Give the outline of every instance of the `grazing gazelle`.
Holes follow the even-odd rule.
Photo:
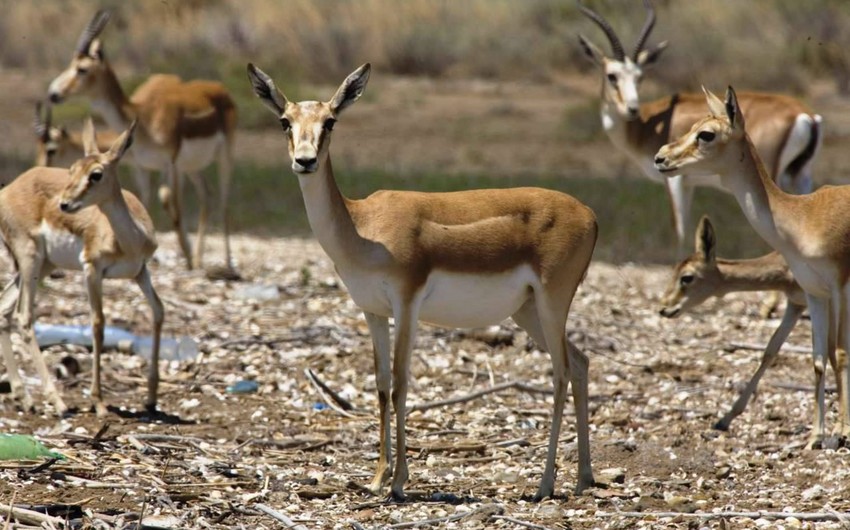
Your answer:
[[[728,293],[748,291],[783,291],[787,299],[785,312],[779,325],[769,340],[758,368],[732,407],[713,427],[719,430],[728,430],[732,421],[744,411],[765,372],[774,362],[783,344],[806,308],[805,294],[792,275],[785,259],[775,251],[754,259],[730,260],[716,257],[716,239],[714,230],[708,217],[704,216],[700,221],[695,235],[695,252],[675,267],[668,287],[660,302],[664,305],[659,314],[668,318],[674,318],[699,305],[711,297],[721,297]]]
[[[39,280],[55,269],[83,270],[91,308],[94,363],[91,394],[98,416],[108,412],[102,400],[100,381],[100,362],[105,324],[102,303],[102,283],[105,278],[132,278],[137,283],[152,309],[154,339],[148,377],[148,393],[145,406],[155,411],[157,400],[159,343],[164,316],[163,306],[153,287],[146,263],[157,247],[153,224],[145,208],[132,193],[121,189],[117,173],[118,162],[132,144],[135,122],[102,154],[97,147],[93,123],[88,119],[83,130],[84,157],[67,169],[36,167],[24,173],[0,191],[0,233],[15,262],[17,273],[0,295],[0,342],[14,394],[29,408],[32,403],[23,387],[15,364],[10,337],[12,318],[15,314],[27,352],[36,364],[47,398],[52,400],[58,414],[68,410],[55,387],[36,340],[33,329],[36,288]]]
[[[52,111],[49,103],[44,111],[39,101],[36,105],[36,114],[34,124],[36,139],[36,151],[35,166],[69,167],[73,162],[85,156],[81,131],[70,131],[63,126],[53,126],[52,121]],[[111,131],[101,131],[97,136],[98,149],[107,150],[119,135]],[[146,179],[140,184],[149,184]]]
[[[805,292],[812,323],[815,394],[814,422],[809,445],[813,447],[819,444],[825,436],[825,371],[828,358],[839,369],[837,374],[840,404],[840,416],[836,430],[843,436],[850,434],[850,409],[846,389],[850,389],[850,367],[844,354],[836,357],[836,343],[843,352],[850,351],[850,213],[847,206],[850,201],[850,186],[823,187],[808,195],[794,195],[786,193],[777,186],[763,164],[745,129],[745,119],[734,90],[728,87],[725,103],[707,90],[706,95],[710,115],[698,121],[687,134],[660,149],[655,158],[656,167],[664,174],[684,174],[686,179],[691,171],[709,172],[719,175],[722,186],[735,196],[749,222],[764,240],[785,258],[796,280]]]
[[[598,233],[594,212],[567,194],[538,188],[495,189],[445,193],[379,191],[360,201],[344,197],[335,183],[329,152],[332,130],[341,112],[361,96],[369,79],[370,65],[365,64],[349,75],[329,101],[289,102],[267,74],[249,64],[248,74],[256,94],[280,121],[305,203],[309,223],[318,242],[333,261],[352,298],[363,311],[372,336],[380,414],[380,450],[376,473],[369,489],[378,494],[392,475],[391,496],[401,500],[407,476],[405,418],[410,361],[418,320],[448,327],[479,327],[511,317],[551,354],[555,392],[553,419],[545,468],[536,498],[553,496],[557,446],[568,385],[572,385],[577,420],[578,468],[577,493],[594,484],[591,466],[588,426],[588,358],[565,338],[565,325],[573,297],[589,265]],[[392,464],[390,404],[396,415],[396,455],[394,472]],[[396,324],[394,346],[390,341],[388,320],[391,316]]]
[[[160,171],[167,176],[168,186],[160,188],[160,197],[173,221],[188,268],[201,267],[207,219],[207,193],[205,181],[200,173],[218,155],[220,198],[225,244],[225,268],[232,268],[229,240],[228,198],[232,165],[231,154],[236,125],[236,111],[235,104],[224,86],[219,82],[197,80],[185,82],[175,75],[155,74],[143,83],[128,100],[103,50],[99,37],[109,19],[109,11],[99,11],[83,31],[68,68],[51,82],[48,91],[50,102],[59,103],[73,95],[86,95],[90,98],[93,110],[101,115],[108,125],[115,131],[125,130],[132,120],[138,120],[139,129],[132,157],[136,165],[146,169]],[[198,238],[193,256],[182,218],[181,182],[183,173],[189,177],[198,193],[199,203]],[[137,178],[145,199],[149,184],[145,185]]]
[[[685,133],[704,114],[702,94],[680,93],[647,103],[640,103],[639,88],[644,68],[654,64],[667,46],[666,40],[645,50],[646,43],[655,23],[655,12],[649,0],[644,0],[647,17],[632,54],[626,55],[623,45],[611,26],[601,15],[582,4],[579,0],[579,9],[603,30],[611,45],[613,56],[609,56],[580,34],[579,41],[586,55],[599,66],[602,73],[601,115],[603,127],[613,144],[639,166],[645,176],[667,186],[679,246],[683,247],[690,232],[690,215],[694,185],[720,187],[718,176],[708,173],[693,175],[687,180],[677,176],[665,179],[652,165],[653,157],[660,147]],[[740,94],[741,107],[749,125],[749,133],[766,166],[769,175],[785,190],[795,193],[808,193],[812,189],[811,166],[821,142],[820,128],[821,118],[796,99],[780,94],[751,92]]]

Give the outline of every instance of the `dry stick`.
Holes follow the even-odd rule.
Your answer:
[[[334,402],[334,400],[327,396],[322,386],[317,381],[309,368],[305,368],[304,372],[307,378],[327,405],[339,414],[349,418],[356,418],[356,416],[348,412]]]
[[[553,390],[540,388],[518,381],[508,381],[465,395],[436,401],[417,404],[408,407],[407,412],[420,411],[471,401],[488,394],[494,393],[513,388],[529,393],[553,394]]]
[[[8,530],[9,526],[11,523],[11,518],[12,508],[13,508],[17,493],[17,490],[14,490],[12,496],[9,506],[9,510],[8,511],[6,520],[4,524],[3,530]]]
[[[47,515],[36,511],[10,506],[9,511],[10,515],[19,520],[25,522],[34,523],[40,525],[46,523],[65,527],[65,521],[62,519]]]
[[[737,342],[731,342],[725,349],[730,352],[741,349],[746,350],[764,351],[768,345],[764,344],[749,343]],[[809,347],[799,346],[788,344],[784,344],[781,348],[781,350],[789,352],[808,354],[812,354],[812,349]]]
[[[354,406],[347,400],[334,391],[329,387],[308,367],[305,372],[315,383],[321,387],[323,391],[327,393],[343,410],[349,411],[354,410]]]
[[[728,511],[727,512],[707,513],[656,512],[597,512],[593,515],[600,517],[635,517],[640,518],[653,517],[662,518],[671,517],[694,518],[706,520],[717,519],[724,519],[736,517],[755,519],[763,518],[770,519],[780,519],[795,518],[801,521],[829,521],[833,520],[840,521],[842,517],[850,516],[849,512],[779,512],[757,511],[742,512]]]
[[[509,522],[517,525],[536,530],[550,530],[550,528],[544,526],[529,522],[517,519],[512,517],[499,515],[492,515],[489,519],[497,520],[501,520]]]
[[[814,386],[803,385],[799,384],[791,383],[775,383],[767,382],[766,385],[777,388],[797,391],[814,392],[815,388]],[[830,393],[835,393],[838,389],[834,386],[825,386],[825,392]]]
[[[289,529],[294,530],[309,530],[303,525],[297,524],[286,516],[264,504],[255,504],[254,507],[269,516],[281,522]]]
[[[410,522],[399,523],[384,527],[388,529],[414,528],[422,526],[427,526],[460,520],[468,517],[480,512],[492,510],[492,506],[488,505],[484,505],[472,511],[460,513],[449,516]]]

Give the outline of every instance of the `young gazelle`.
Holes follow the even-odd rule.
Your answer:
[[[673,214],[673,221],[679,245],[683,247],[690,232],[690,215],[694,186],[711,186],[721,188],[718,176],[707,173],[684,179],[679,176],[664,178],[652,164],[654,155],[660,147],[685,133],[704,114],[702,94],[678,93],[655,101],[640,103],[639,88],[644,68],[654,64],[667,46],[666,40],[645,50],[646,42],[655,24],[655,12],[649,0],[644,0],[647,17],[631,56],[626,55],[623,45],[611,26],[600,14],[582,4],[579,0],[579,9],[603,30],[611,45],[613,56],[609,56],[583,36],[578,38],[586,55],[599,66],[602,73],[601,115],[603,127],[613,144],[639,166],[646,177],[667,186]],[[821,142],[819,129],[821,118],[796,99],[780,94],[750,92],[740,94],[741,107],[749,125],[749,133],[771,176],[785,190],[795,193],[808,193],[812,189],[811,166]]]
[[[714,229],[708,217],[704,216],[698,226],[695,238],[695,252],[676,266],[666,291],[661,300],[663,307],[660,311],[661,316],[674,318],[699,305],[712,296],[723,297],[726,293],[748,291],[783,291],[787,299],[785,312],[779,325],[769,340],[758,368],[732,407],[713,427],[719,430],[728,430],[732,421],[745,410],[763,375],[774,362],[782,346],[806,307],[805,294],[793,277],[787,263],[780,253],[773,252],[754,259],[729,260],[716,257],[716,241]]]
[[[47,105],[45,110],[42,110],[42,103],[38,102],[36,106],[36,114],[34,124],[36,139],[36,151],[35,166],[69,167],[75,161],[85,156],[81,131],[71,131],[63,126],[53,126],[52,121],[52,113],[51,106]],[[111,131],[101,131],[97,137],[98,149],[107,150],[119,135]]]
[[[157,399],[159,344],[164,315],[163,307],[153,287],[146,263],[157,247],[152,222],[146,210],[133,194],[120,188],[117,173],[118,162],[132,144],[135,122],[102,154],[97,148],[93,123],[89,119],[83,129],[85,156],[68,169],[37,167],[24,173],[0,191],[0,233],[16,264],[17,273],[0,296],[0,342],[14,394],[29,408],[31,401],[24,390],[16,368],[10,337],[12,316],[15,312],[24,343],[38,370],[47,396],[52,400],[58,413],[65,413],[66,407],[54,385],[33,333],[35,298],[38,281],[55,269],[83,270],[91,308],[94,363],[91,395],[99,417],[107,412],[102,399],[100,380],[100,358],[103,344],[104,320],[102,305],[102,283],[104,278],[131,278],[136,281],[152,309],[154,346],[149,367],[147,408],[155,411]]]
[[[207,216],[207,194],[205,182],[200,172],[218,156],[221,212],[225,239],[225,266],[229,269],[232,265],[229,238],[228,197],[231,172],[231,152],[236,126],[236,111],[235,104],[224,86],[217,82],[199,80],[184,82],[177,76],[159,74],[151,76],[128,99],[104,53],[99,37],[109,19],[109,11],[99,11],[83,31],[68,68],[51,82],[48,91],[50,102],[59,103],[73,95],[88,95],[95,112],[99,113],[112,129],[118,131],[126,129],[131,121],[138,120],[139,128],[132,158],[137,167],[136,179],[145,203],[150,185],[141,169],[161,171],[167,176],[168,186],[160,188],[160,195],[177,231],[180,245],[189,268],[202,266]],[[196,248],[192,255],[182,216],[181,182],[183,173],[187,174],[197,191],[200,207]]]
[[[824,402],[826,361],[830,359],[837,368],[840,417],[836,430],[843,436],[850,434],[850,408],[848,404],[849,393],[841,390],[850,388],[850,367],[844,354],[836,356],[836,343],[842,352],[850,351],[850,239],[850,216],[846,206],[850,200],[850,186],[823,187],[808,195],[793,195],[783,192],[770,177],[745,130],[745,119],[734,90],[730,86],[724,102],[706,90],[710,115],[698,121],[687,134],[660,149],[655,158],[657,169],[666,174],[688,174],[692,171],[717,173],[723,186],[735,196],[749,222],[768,244],[783,255],[797,281],[805,292],[812,322],[815,383],[815,404],[813,428],[809,445],[816,446],[825,436]]]
[[[575,199],[560,192],[535,188],[480,190],[450,193],[379,191],[360,201],[343,197],[334,179],[329,151],[332,129],[340,113],[363,94],[371,70],[367,63],[349,75],[329,101],[289,102],[267,74],[249,64],[248,74],[256,94],[281,122],[314,235],[331,259],[356,304],[363,310],[372,336],[380,414],[380,454],[371,490],[378,494],[392,475],[391,496],[401,500],[408,473],[406,460],[405,413],[410,361],[418,320],[448,327],[479,327],[511,316],[540,346],[549,350],[553,365],[555,404],[545,469],[536,497],[553,496],[556,452],[568,384],[572,383],[577,422],[578,464],[577,493],[594,484],[590,458],[588,424],[588,358],[565,338],[565,325],[572,299],[589,265],[597,235],[595,213]],[[396,455],[394,472],[392,464],[390,401],[396,415]],[[390,342],[388,317],[395,319],[395,345]]]

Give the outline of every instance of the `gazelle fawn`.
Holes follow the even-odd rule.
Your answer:
[[[149,368],[146,407],[154,411],[157,401],[159,344],[164,315],[163,306],[154,289],[146,263],[157,247],[152,221],[144,207],[132,193],[120,188],[116,165],[132,144],[135,122],[104,152],[98,151],[93,123],[89,119],[83,129],[85,156],[67,169],[36,167],[24,173],[0,191],[0,233],[15,262],[17,273],[0,295],[0,342],[14,394],[29,408],[31,403],[18,374],[10,337],[13,313],[16,318],[27,352],[37,367],[47,397],[54,403],[57,413],[64,413],[67,409],[55,387],[38,346],[33,330],[36,288],[39,280],[55,269],[83,270],[91,309],[94,363],[91,394],[98,416],[106,415],[107,410],[102,399],[100,366],[104,329],[102,286],[104,278],[131,278],[138,284],[152,310],[154,344]]]
[[[536,497],[553,496],[557,447],[567,390],[571,382],[577,420],[578,468],[577,493],[594,484],[591,468],[588,425],[588,358],[565,338],[565,325],[573,297],[588,268],[597,237],[595,213],[575,199],[560,192],[535,188],[478,190],[450,193],[379,191],[359,201],[344,197],[335,183],[329,151],[333,128],[342,111],[359,99],[369,80],[370,67],[367,63],[349,75],[329,101],[289,102],[267,74],[250,64],[247,71],[256,94],[280,121],[313,233],[334,264],[355,303],[363,310],[373,341],[380,420],[380,453],[371,491],[379,493],[392,476],[391,496],[401,500],[407,478],[405,412],[411,356],[418,320],[448,327],[475,327],[494,323],[510,316],[540,345],[551,353],[555,391],[553,419],[545,468]],[[390,405],[396,413],[396,456],[392,466]],[[395,336],[391,343],[388,320],[394,318]]]
[[[647,178],[666,185],[673,213],[673,222],[679,244],[683,249],[691,227],[690,216],[694,186],[722,187],[717,176],[707,172],[684,179],[680,176],[663,176],[653,165],[653,157],[660,147],[687,132],[693,123],[704,115],[702,94],[679,93],[651,102],[640,102],[639,88],[645,69],[655,64],[668,45],[667,40],[648,48],[646,44],[655,25],[656,17],[650,0],[644,0],[647,16],[633,51],[628,56],[622,43],[609,22],[598,13],[578,1],[580,10],[604,32],[611,46],[612,55],[608,55],[584,36],[578,35],[583,52],[600,68],[602,88],[600,110],[603,127],[612,143],[639,167]],[[750,92],[740,94],[741,108],[749,124],[751,137],[766,166],[768,173],[785,190],[796,193],[809,193],[812,188],[811,166],[821,143],[820,125],[822,116],[814,114],[798,100],[781,94]]]
[[[664,317],[675,318],[706,301],[709,297],[720,297],[732,292],[757,291],[776,291],[784,293],[787,301],[784,314],[779,325],[772,335],[764,351],[760,365],[731,408],[713,427],[719,430],[728,430],[732,421],[745,410],[766,370],[774,363],[781,347],[798,321],[806,307],[805,293],[793,277],[783,256],[775,251],[757,258],[736,260],[723,259],[716,256],[716,238],[714,229],[708,217],[704,216],[700,221],[695,235],[695,252],[675,266],[667,289],[661,301],[663,306],[659,313]]]
[[[110,18],[109,11],[99,11],[83,31],[68,67],[49,84],[48,95],[51,103],[59,103],[74,95],[88,95],[93,110],[99,114],[114,131],[125,130],[131,121],[139,121],[139,130],[132,156],[136,169],[136,182],[141,191],[143,200],[147,204],[150,185],[142,169],[160,171],[167,176],[168,186],[160,187],[160,197],[172,220],[188,268],[201,267],[208,214],[206,183],[200,172],[218,156],[220,203],[225,243],[225,269],[232,269],[232,259],[229,241],[229,192],[232,167],[232,148],[236,127],[236,107],[226,88],[219,82],[197,80],[184,82],[176,75],[153,74],[128,99],[105,55],[99,36]],[[196,189],[199,200],[199,216],[197,238],[194,255],[191,250],[182,215],[182,176],[185,172]]]
[[[700,120],[683,136],[661,148],[655,158],[656,167],[665,174],[688,174],[693,171],[719,174],[722,186],[734,195],[748,220],[765,241],[785,258],[795,278],[804,291],[812,321],[813,349],[813,365],[815,377],[815,405],[812,431],[809,443],[811,447],[818,446],[826,434],[825,417],[825,375],[827,359],[836,367],[840,405],[839,421],[835,430],[843,436],[850,434],[850,411],[847,389],[850,384],[850,368],[845,355],[836,356],[836,345],[845,352],[850,348],[850,243],[850,211],[846,208],[850,197],[850,186],[823,187],[808,195],[791,195],[781,190],[770,176],[746,131],[745,118],[734,90],[729,86],[724,102],[706,90],[709,115]]]

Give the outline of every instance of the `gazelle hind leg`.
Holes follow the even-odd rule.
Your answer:
[[[199,210],[198,224],[193,261],[194,267],[203,268],[202,260],[205,246],[205,238],[208,219],[208,195],[209,193],[206,181],[199,172],[191,172],[186,174],[193,185],[198,198]]]
[[[372,339],[376,384],[378,394],[380,426],[379,437],[379,457],[375,475],[369,488],[374,495],[379,495],[392,474],[391,406],[390,397],[392,379],[390,354],[391,347],[388,318],[370,313],[364,312]]]
[[[825,393],[825,367],[830,351],[835,349],[835,335],[831,332],[834,328],[835,315],[829,298],[819,298],[807,295],[807,300],[811,318],[812,326],[813,353],[812,360],[815,379],[815,400],[812,431],[807,447],[812,449],[821,443],[825,435],[825,419],[824,415]]]
[[[392,400],[396,418],[396,445],[395,464],[392,478],[390,496],[397,501],[405,498],[403,489],[408,477],[408,468],[406,458],[406,402],[409,380],[410,362],[416,334],[420,300],[412,300],[394,310],[395,338],[392,372],[393,376]]]
[[[230,187],[232,172],[232,149],[230,144],[230,140],[226,140],[224,145],[220,149],[218,162],[220,202],[225,250],[225,265],[229,268],[233,267],[232,257],[229,236],[230,231],[229,200]]]
[[[839,418],[836,428],[836,432],[845,438],[850,437],[850,391],[850,365],[847,357],[850,350],[850,285],[845,285],[840,300],[841,309],[839,313],[838,328],[838,349],[830,358],[831,363],[836,376],[839,406]]]

